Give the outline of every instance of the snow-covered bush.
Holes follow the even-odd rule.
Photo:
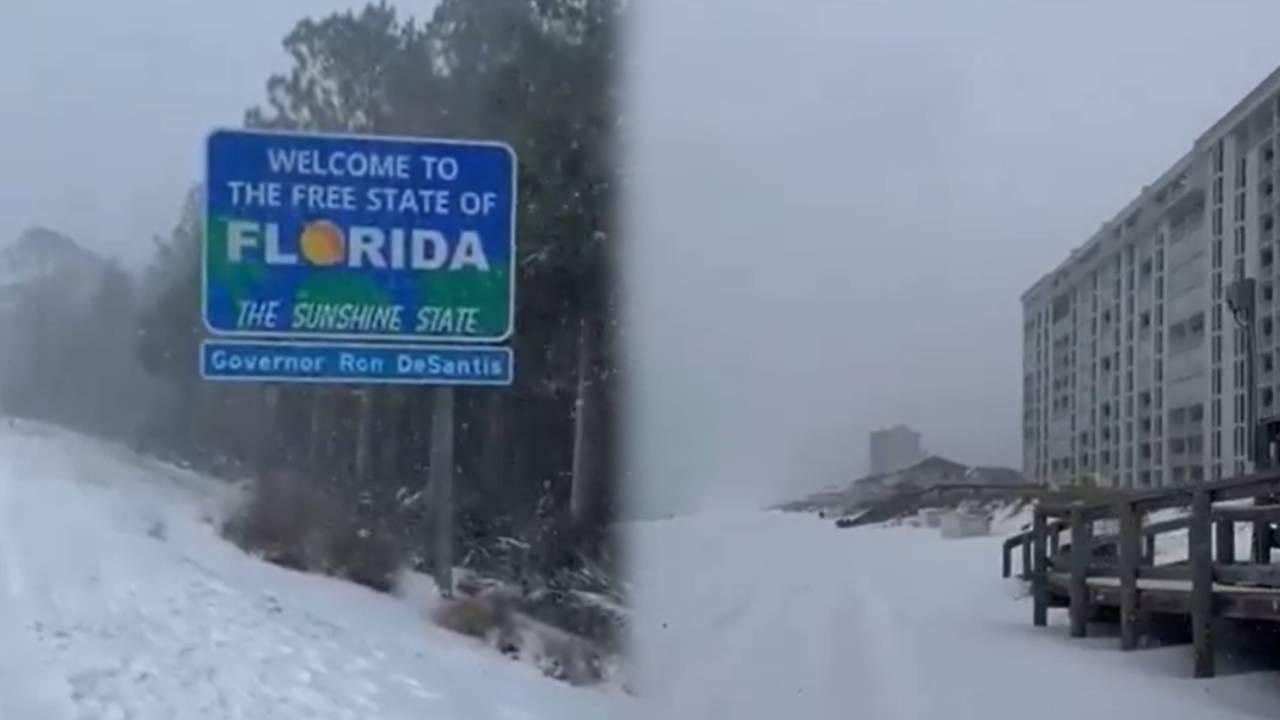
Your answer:
[[[241,548],[266,560],[290,568],[342,577],[382,592],[389,592],[404,561],[403,552],[390,535],[380,529],[364,527],[357,519],[342,511],[344,505],[322,489],[295,476],[278,474],[265,476],[254,483],[240,504],[231,511],[222,527],[223,535]]]
[[[518,609],[519,599],[510,593],[499,588],[487,588],[478,594],[445,601],[436,606],[431,613],[432,620],[439,626],[483,641],[510,657],[531,663],[547,676],[575,685],[591,685],[605,681],[608,673],[608,654],[587,639],[533,619]]]

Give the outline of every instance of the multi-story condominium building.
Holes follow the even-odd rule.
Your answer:
[[[1280,70],[1276,71],[1195,141],[1189,151],[1023,295],[1023,471],[1031,480],[1063,482],[1090,480],[1101,485],[1138,488],[1182,484],[1226,477],[1251,470],[1247,432],[1245,338],[1224,298],[1232,281],[1248,277],[1256,279],[1257,413],[1263,419],[1280,413],[1277,330],[1277,219],[1280,215],[1280,161]]]

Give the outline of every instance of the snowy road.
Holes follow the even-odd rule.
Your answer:
[[[1064,618],[1054,614],[1050,630],[1032,628],[1028,601],[1016,599],[1016,587],[999,578],[999,539],[941,540],[935,531],[907,528],[840,529],[810,516],[755,513],[716,515],[638,524],[631,534],[637,573],[637,650],[646,673],[641,679],[654,717],[751,720],[768,718],[1001,719],[1077,720],[1082,717],[1131,717],[1183,720],[1273,718],[1280,703],[1280,674],[1253,672],[1200,681],[1189,679],[1189,648],[1172,647],[1121,653],[1114,638],[1067,639]]]
[[[294,573],[251,559],[219,538],[203,518],[218,503],[219,486],[201,477],[149,463],[116,448],[57,431],[34,428],[0,432],[0,718],[126,720],[205,718],[519,720],[608,718],[619,697],[607,691],[576,689],[541,677],[534,668],[507,659],[427,624],[410,603],[340,581]]]

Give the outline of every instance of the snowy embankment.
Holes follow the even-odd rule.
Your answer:
[[[595,720],[616,715],[630,700],[613,690],[576,688],[542,677],[534,667],[506,659],[475,642],[431,625],[422,616],[432,590],[415,583],[404,599],[379,594],[348,582],[293,572],[253,559],[218,537],[213,521],[226,499],[226,485],[141,458],[117,447],[41,426],[0,426],[0,714],[0,718],[133,720],[151,718],[379,718]]]
[[[1021,585],[999,578],[1001,536],[943,541],[937,529],[874,526],[844,530],[811,515],[780,513],[714,514],[634,525],[631,532],[637,594],[633,619],[638,665],[649,671],[639,679],[640,692],[657,703],[652,716],[682,720],[698,718],[878,718],[905,720],[1026,718],[1070,720],[1086,717],[1122,717],[1179,720],[1273,718],[1280,703],[1280,673],[1238,671],[1212,680],[1191,680],[1189,647],[1176,646],[1121,653],[1114,638],[1068,639],[1063,611],[1051,612],[1051,628],[1033,628]],[[997,518],[1004,530],[1015,531],[1019,518]]]

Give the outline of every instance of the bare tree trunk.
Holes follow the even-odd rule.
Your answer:
[[[261,424],[257,438],[253,439],[257,456],[255,470],[260,474],[268,474],[274,472],[279,465],[283,465],[282,458],[278,457],[281,445],[280,439],[275,434],[275,429],[279,418],[280,398],[281,390],[278,386],[270,385],[265,388],[264,396],[266,415]]]
[[[320,388],[313,388],[310,393],[310,420],[308,436],[307,459],[307,465],[313,477],[317,477],[324,462],[323,452],[328,440],[324,437],[327,427],[325,420],[326,398],[326,391]]]
[[[405,402],[402,393],[392,390],[385,395],[380,415],[381,421],[375,429],[381,448],[378,453],[377,472],[380,477],[384,478],[394,487],[405,487],[409,485],[397,466],[403,441],[404,427],[403,419]]]
[[[481,481],[486,489],[495,490],[507,486],[510,480],[508,473],[511,467],[510,443],[510,432],[509,405],[506,390],[497,390],[488,393],[485,411],[485,433],[483,447]]]
[[[598,402],[596,396],[597,383],[593,375],[597,341],[596,323],[585,317],[580,321],[577,350],[577,384],[574,419],[574,437],[570,507],[570,516],[575,524],[583,524],[593,519],[598,499],[599,472],[595,439],[595,424]]]
[[[359,407],[355,456],[355,472],[354,485],[359,488],[367,488],[372,484],[370,475],[372,455],[372,440],[373,436],[372,427],[374,419],[374,389],[366,388],[358,392]]]

